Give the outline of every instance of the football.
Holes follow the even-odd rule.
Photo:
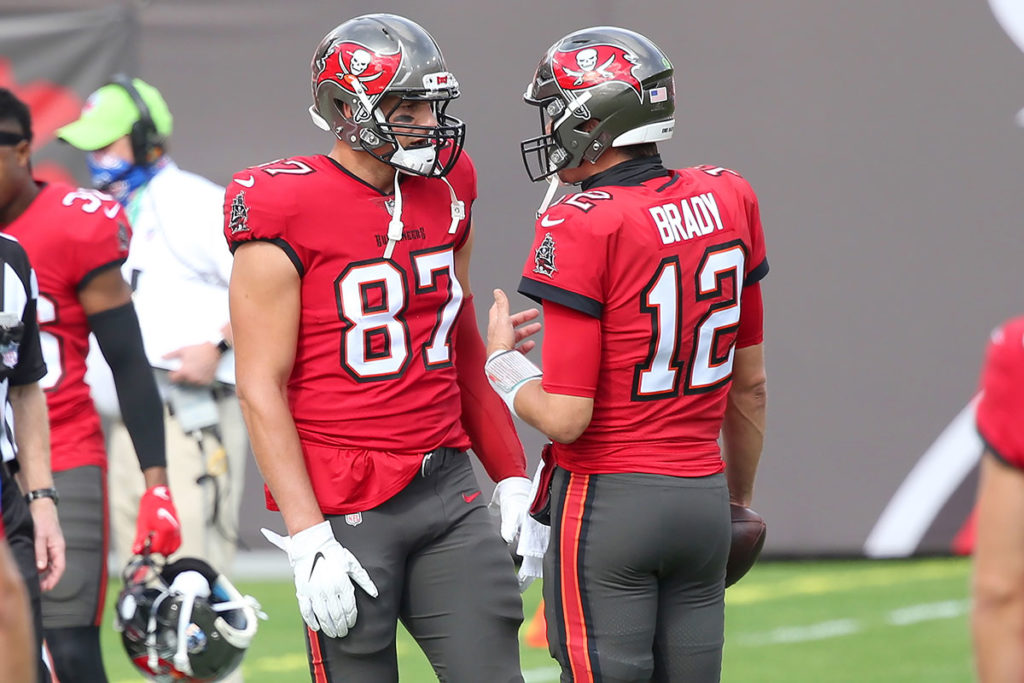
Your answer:
[[[731,502],[731,527],[732,537],[726,572],[726,587],[733,585],[749,571],[756,561],[764,545],[766,534],[766,523],[762,516],[752,509]]]

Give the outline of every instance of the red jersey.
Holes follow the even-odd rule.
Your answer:
[[[60,183],[52,183],[41,187],[39,194],[19,217],[4,230],[23,245],[37,273],[39,292],[37,313],[40,329],[40,340],[48,373],[39,381],[46,394],[49,414],[52,470],[57,471],[88,465],[106,466],[106,455],[100,422],[84,378],[90,329],[78,296],[80,290],[91,278],[110,267],[118,267],[127,257],[131,231],[122,207],[111,196],[92,190],[76,188]]]
[[[1017,468],[1024,468],[1024,317],[1019,317],[1008,321],[1000,328],[993,332],[987,351],[981,378],[982,395],[977,407],[977,428],[988,450],[1001,459]]]
[[[288,386],[288,399],[302,445],[307,466],[321,509],[330,513],[362,511],[379,504],[404,487],[417,471],[423,454],[441,446],[468,449],[470,440],[462,427],[460,401],[451,336],[462,306],[463,292],[455,275],[454,254],[469,236],[469,211],[451,234],[452,200],[443,180],[413,176],[401,177],[403,235],[390,259],[383,258],[395,199],[358,179],[326,155],[319,155],[272,162],[236,174],[225,195],[225,233],[232,250],[251,239],[275,242],[287,253],[301,276],[301,308],[296,355]],[[468,208],[476,196],[476,173],[465,153],[447,177],[460,201]]]
[[[756,196],[746,181],[732,171],[707,166],[665,172],[654,160],[636,160],[591,178],[584,191],[566,196],[537,221],[533,253],[526,263],[519,291],[535,300],[556,302],[601,320],[601,359],[592,420],[580,439],[569,445],[553,444],[553,459],[566,470],[581,473],[639,472],[694,477],[723,471],[718,440],[731,381],[733,350],[740,318],[740,297],[743,286],[758,282],[769,270]],[[546,391],[569,393],[544,383]]]

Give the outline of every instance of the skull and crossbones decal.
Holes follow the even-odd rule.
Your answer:
[[[576,55],[576,63],[580,70],[573,70],[563,66],[565,73],[575,78],[574,85],[578,85],[582,84],[587,75],[591,73],[595,73],[605,79],[611,79],[615,75],[607,69],[615,62],[616,55],[612,54],[599,66],[597,65],[598,53],[596,49],[592,48],[586,48],[579,51]]]

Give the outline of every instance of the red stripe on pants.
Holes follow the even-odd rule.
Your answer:
[[[328,683],[328,679],[324,665],[324,661],[319,641],[318,634],[307,627],[307,634],[310,645],[311,662],[315,683]]]
[[[588,636],[583,610],[578,569],[580,536],[589,484],[589,475],[569,473],[570,477],[562,507],[562,514],[559,532],[562,610],[566,636],[566,648],[574,681],[594,681],[589,657]]]

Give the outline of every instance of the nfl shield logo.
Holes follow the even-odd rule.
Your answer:
[[[345,522],[349,525],[355,527],[362,523],[362,518],[361,513],[357,512],[358,513],[345,514]]]

